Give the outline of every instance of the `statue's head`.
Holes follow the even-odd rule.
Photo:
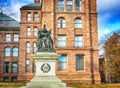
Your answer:
[[[43,32],[47,32],[46,25],[44,25],[43,30]]]

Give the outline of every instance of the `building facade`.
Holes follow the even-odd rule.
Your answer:
[[[0,74],[2,74],[0,78],[1,81],[6,81],[7,77],[8,77],[9,82],[13,76],[16,81],[28,81],[34,76],[35,72],[35,67],[34,62],[31,57],[31,55],[35,53],[37,49],[35,42],[36,42],[37,36],[37,31],[42,29],[45,24],[48,30],[52,29],[51,30],[51,35],[54,42],[54,48],[56,52],[57,53],[61,55],[56,63],[56,73],[59,78],[64,82],[69,83],[96,83],[96,84],[100,83],[99,65],[98,60],[98,37],[97,22],[96,1],[97,0],[34,0],[34,3],[27,5],[23,6],[20,8],[21,14],[20,26],[20,30],[17,31],[19,35],[19,41],[16,46],[18,47],[18,52],[17,59],[15,59],[17,63],[17,67],[15,64],[17,71],[14,75],[10,70],[10,73],[5,74],[4,72],[5,68],[3,67],[10,65],[4,65],[2,64],[8,61],[6,60],[12,59],[13,53],[12,51],[11,56],[7,56],[8,59],[2,60],[3,58],[2,57],[6,57],[4,53],[2,52],[6,52],[2,45],[4,46],[4,45],[8,46],[6,41],[5,43],[1,44],[1,58],[2,62],[0,61],[2,69],[1,67],[0,69],[2,70]],[[12,42],[9,46],[12,46]]]

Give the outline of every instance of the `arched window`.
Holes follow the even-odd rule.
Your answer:
[[[66,26],[66,24],[64,18],[59,18],[58,21],[58,28],[65,28]]]
[[[36,53],[37,49],[35,41],[33,45],[34,49],[34,53]]]
[[[30,42],[26,43],[26,52],[29,53],[30,53],[30,43],[28,43]]]
[[[10,47],[6,47],[5,50],[5,56],[10,56]]]
[[[18,48],[16,47],[15,46],[12,50],[13,57],[14,56],[18,56]]]
[[[81,19],[77,18],[78,19],[75,19],[74,23],[74,27],[77,28],[82,28],[82,23]]]
[[[58,70],[66,70],[66,66],[67,56],[65,55],[61,55],[58,60]]]

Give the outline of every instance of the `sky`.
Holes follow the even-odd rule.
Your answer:
[[[116,30],[119,30],[120,28],[120,13],[119,6],[120,8],[119,4],[120,6],[120,0],[97,0],[97,4],[98,20],[98,27],[99,41],[103,35],[107,35],[106,34]],[[8,0],[8,2],[12,11],[15,12],[17,12],[16,16],[13,16],[13,18],[19,21],[20,21],[20,8],[21,6],[29,4],[34,2],[34,0]]]

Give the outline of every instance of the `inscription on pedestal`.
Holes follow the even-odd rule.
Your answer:
[[[43,71],[43,73],[48,73],[51,69],[50,65],[48,63],[44,63],[41,67],[41,71]]]

